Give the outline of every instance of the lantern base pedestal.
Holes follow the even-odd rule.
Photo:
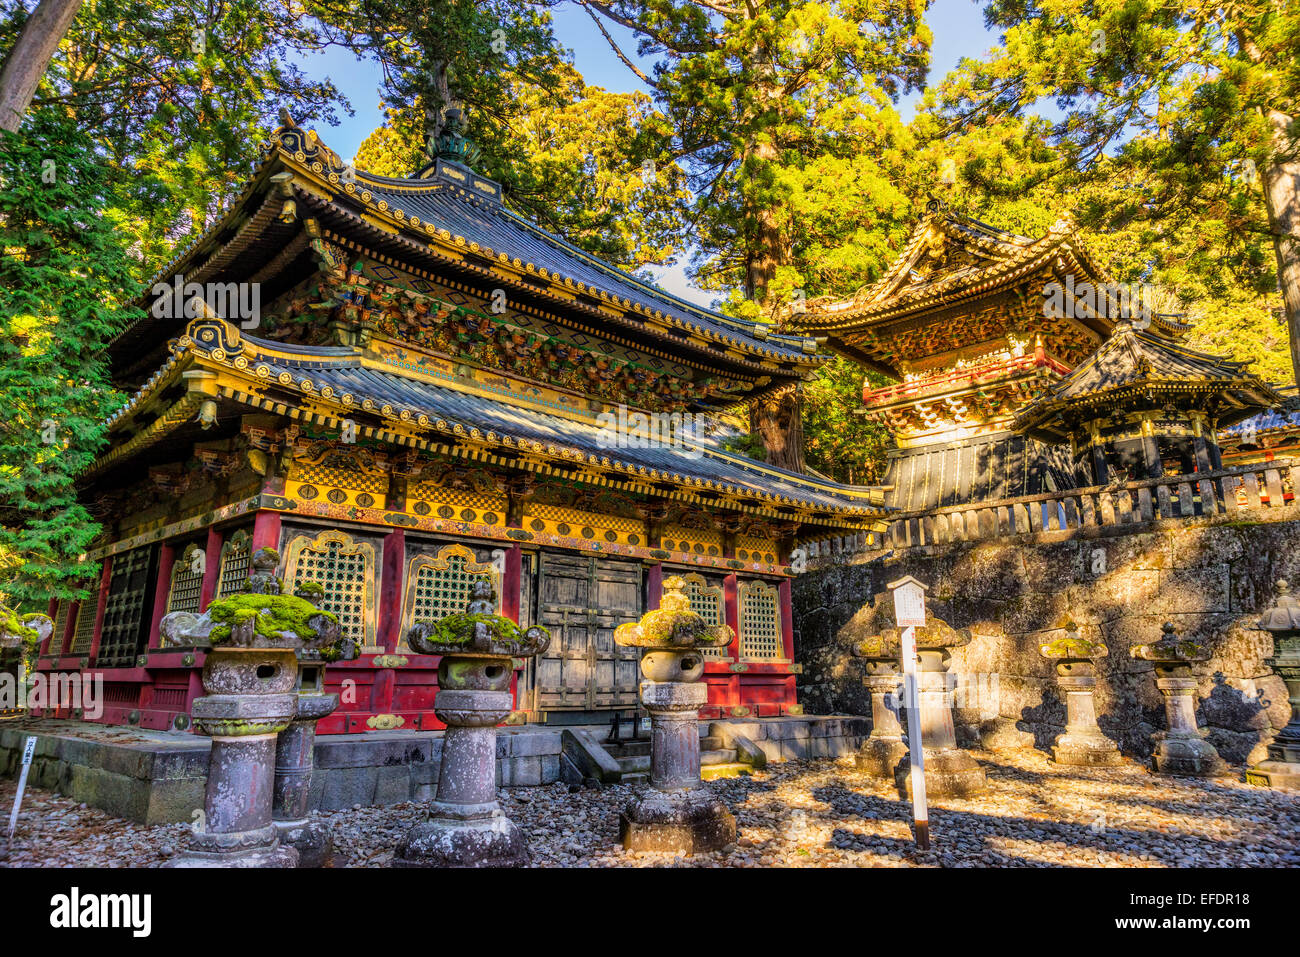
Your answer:
[[[900,762],[907,762],[908,749],[901,739],[869,738],[862,745],[856,755],[855,762],[857,769],[875,777],[887,780],[894,779]]]
[[[736,841],[736,823],[734,817],[722,801],[718,800],[709,789],[701,787],[672,792],[648,791],[627,810],[620,815],[620,840],[626,850],[660,852],[688,855],[716,851]]]
[[[1275,760],[1267,760],[1246,772],[1245,779],[1247,783],[1258,786],[1300,790],[1300,763]]]
[[[304,868],[320,868],[326,865],[333,853],[332,832],[324,823],[307,819],[295,821],[278,821],[274,822],[282,846],[292,847],[298,852],[299,860],[298,866]]]
[[[946,749],[941,751],[925,753],[925,782],[927,798],[968,797],[980,794],[987,789],[987,780],[985,771],[973,757],[957,749]],[[911,762],[906,759],[896,773],[896,780],[900,793],[911,799],[912,795]]]
[[[436,816],[413,828],[398,846],[392,862],[394,867],[522,867],[530,861],[530,854],[527,841],[522,831],[497,806],[487,814],[473,817]]]
[[[1166,732],[1155,735],[1157,747],[1152,759],[1152,769],[1158,773],[1182,776],[1210,777],[1222,774],[1226,771],[1226,766],[1214,747],[1199,736],[1181,735],[1172,735]]]
[[[295,868],[299,866],[299,855],[294,848],[277,844],[243,851],[207,851],[188,849],[163,865],[168,868]]]
[[[1066,732],[1058,737],[1052,749],[1054,763],[1070,766],[1113,766],[1122,763],[1122,758],[1116,744],[1098,731],[1094,733],[1078,733]]]

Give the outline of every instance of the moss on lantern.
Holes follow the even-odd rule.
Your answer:
[[[427,645],[454,647],[464,646],[474,641],[478,633],[477,625],[482,624],[486,629],[488,640],[495,646],[506,645],[521,649],[530,645],[530,641],[518,625],[506,617],[494,614],[461,612],[449,615],[437,620],[426,620],[415,623],[426,629],[422,639]]]
[[[39,639],[39,633],[36,629],[25,626],[16,612],[7,606],[0,605],[0,634],[19,637],[24,643],[31,644]],[[27,616],[29,619],[36,616]]]
[[[709,625],[700,614],[691,609],[685,581],[679,577],[674,576],[662,581],[663,591],[660,608],[646,613],[639,621],[620,625],[615,631],[615,643],[624,646],[667,649],[680,649],[696,647],[714,647],[730,644],[734,639],[734,633],[728,625]]]
[[[318,582],[310,581],[300,583],[295,586],[295,594],[299,597],[318,600],[324,597],[325,592],[323,586]]]
[[[339,619],[331,612],[319,608],[303,598],[285,595],[251,594],[235,594],[214,601],[207,610],[208,617],[217,624],[211,629],[210,640],[214,646],[230,641],[233,627],[243,625],[252,620],[255,634],[277,641],[285,633],[291,634],[305,642],[313,641],[319,634],[309,623],[312,618],[319,616],[337,624]]]

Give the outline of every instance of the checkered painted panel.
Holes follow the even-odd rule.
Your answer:
[[[484,577],[479,565],[470,563],[463,555],[451,555],[446,560],[446,568],[441,568],[431,565],[424,565],[418,569],[412,586],[414,593],[411,618],[412,622],[435,621],[451,614],[464,612],[469,601],[473,582]]]
[[[697,613],[710,625],[725,625],[725,615],[723,593],[721,588],[709,585],[703,576],[692,574],[685,577],[691,610]],[[722,660],[728,657],[726,645],[703,650],[704,658],[714,660]]]
[[[149,571],[151,563],[151,547],[145,546],[115,557],[112,563],[110,583],[96,664],[103,667],[129,667],[134,665],[136,656],[142,652],[142,626],[148,610],[145,606],[149,587]]]

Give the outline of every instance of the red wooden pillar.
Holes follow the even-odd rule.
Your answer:
[[[102,632],[102,627],[106,609],[113,560],[112,556],[106,556],[104,560],[99,591],[95,611],[95,617],[90,648],[87,657],[93,663],[99,651]]]
[[[405,554],[405,530],[395,528],[384,538],[382,551],[380,599],[378,613],[377,643],[388,653],[395,652],[401,637],[403,581]]]
[[[658,610],[662,597],[663,567],[661,562],[648,566],[647,573],[647,602],[646,611]]]
[[[500,597],[500,614],[519,624],[521,612],[522,572],[522,547],[516,543],[505,550],[505,563],[502,575],[502,593]],[[523,666],[512,671],[510,688],[513,704],[515,711],[525,710],[525,706],[520,700],[520,688],[524,672],[528,665],[525,660]]]
[[[53,654],[60,656],[67,655],[75,632],[75,625],[88,599],[76,599],[72,603],[65,621],[62,635],[57,637],[59,642],[55,643],[53,635],[51,643],[52,648],[58,648]]]
[[[502,593],[500,601],[500,614],[519,624],[521,607],[522,571],[522,547],[518,544],[514,544],[505,551],[505,565],[502,578]]]
[[[784,656],[793,663],[794,656],[793,635],[792,594],[792,581],[787,577],[780,584],[778,588],[782,637]],[[796,677],[792,673],[786,680],[786,704],[797,704]]]
[[[160,548],[158,567],[158,575],[155,588],[155,599],[150,621],[150,628],[148,650],[156,650],[160,645],[160,627],[161,619],[166,613],[169,596],[172,571],[176,559],[175,546],[171,544],[163,544]]]
[[[263,547],[268,547],[278,550],[280,537],[281,523],[281,516],[279,512],[268,510],[257,511],[253,532],[251,547],[253,552]]]
[[[740,616],[738,586],[738,577],[734,573],[726,576],[723,583],[724,613],[724,623],[733,630],[733,640],[727,649],[727,655],[731,662],[738,662],[740,658]],[[726,704],[733,707],[743,704],[742,683],[742,673],[733,670],[728,685],[728,699]]]
[[[200,602],[199,606],[200,612],[204,611],[214,598],[219,584],[221,551],[223,536],[216,528],[208,528],[208,534],[205,550],[204,576],[201,585]]]

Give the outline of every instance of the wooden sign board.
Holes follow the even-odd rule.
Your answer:
[[[924,627],[926,623],[925,600],[926,586],[914,577],[908,576],[888,584],[893,596],[896,623],[899,628]]]

